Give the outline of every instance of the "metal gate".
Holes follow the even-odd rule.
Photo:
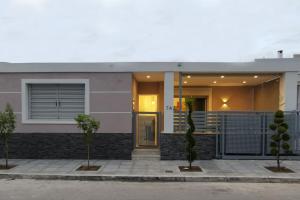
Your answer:
[[[274,112],[205,112],[197,111],[192,113],[192,117],[196,128],[196,132],[205,134],[212,133],[216,135],[216,158],[233,159],[264,159],[271,158],[270,150],[269,146],[271,139],[272,132],[269,128],[269,123],[270,125],[273,121]],[[291,148],[293,155],[288,158],[298,159],[300,151],[300,139],[299,122],[300,124],[299,112],[285,112],[285,119],[289,126],[288,132],[291,137],[290,142]],[[181,115],[177,114],[174,115],[174,129],[182,133],[187,127],[186,120],[186,114],[181,113]],[[178,119],[178,115],[182,117],[181,120]],[[181,121],[181,123],[177,122]]]

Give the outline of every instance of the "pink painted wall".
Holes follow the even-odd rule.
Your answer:
[[[98,132],[107,133],[132,133],[132,120],[131,116],[132,108],[132,74],[130,73],[20,73],[16,74],[8,73],[2,73],[0,76],[0,110],[3,110],[7,102],[11,104],[17,116],[17,125],[16,132],[26,133],[33,132],[58,132],[69,132],[70,133],[79,132],[75,125],[66,124],[62,125],[56,124],[22,124],[21,119],[21,114],[22,110],[21,105],[21,79],[89,79],[90,83],[90,111],[92,116],[101,121],[101,127]]]

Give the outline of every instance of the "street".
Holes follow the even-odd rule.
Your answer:
[[[204,199],[215,200],[249,200],[268,199],[277,200],[275,199],[295,200],[300,199],[300,184],[290,184],[234,183],[213,183],[179,182],[159,183],[155,182],[151,183],[147,182],[107,182],[85,181],[70,181],[28,180],[24,179],[22,180],[0,180],[0,200],[63,200],[67,199],[74,200],[92,200],[96,199],[115,200],[119,199],[126,200],[143,200],[141,199],[152,200],[160,199],[169,200],[181,199],[188,200]]]

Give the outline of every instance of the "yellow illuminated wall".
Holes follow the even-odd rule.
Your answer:
[[[175,111],[179,111],[180,109],[180,103],[179,98],[177,98],[175,97],[173,101],[173,103]],[[182,111],[186,111],[186,109],[185,98],[182,98]]]
[[[139,95],[139,112],[157,112],[157,95]]]

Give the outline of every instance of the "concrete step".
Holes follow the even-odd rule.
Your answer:
[[[159,149],[134,149],[134,151],[132,153],[132,160],[160,160],[160,153]]]
[[[160,154],[160,150],[158,149],[134,149],[133,152],[135,154],[141,154],[154,155],[158,155]]]

